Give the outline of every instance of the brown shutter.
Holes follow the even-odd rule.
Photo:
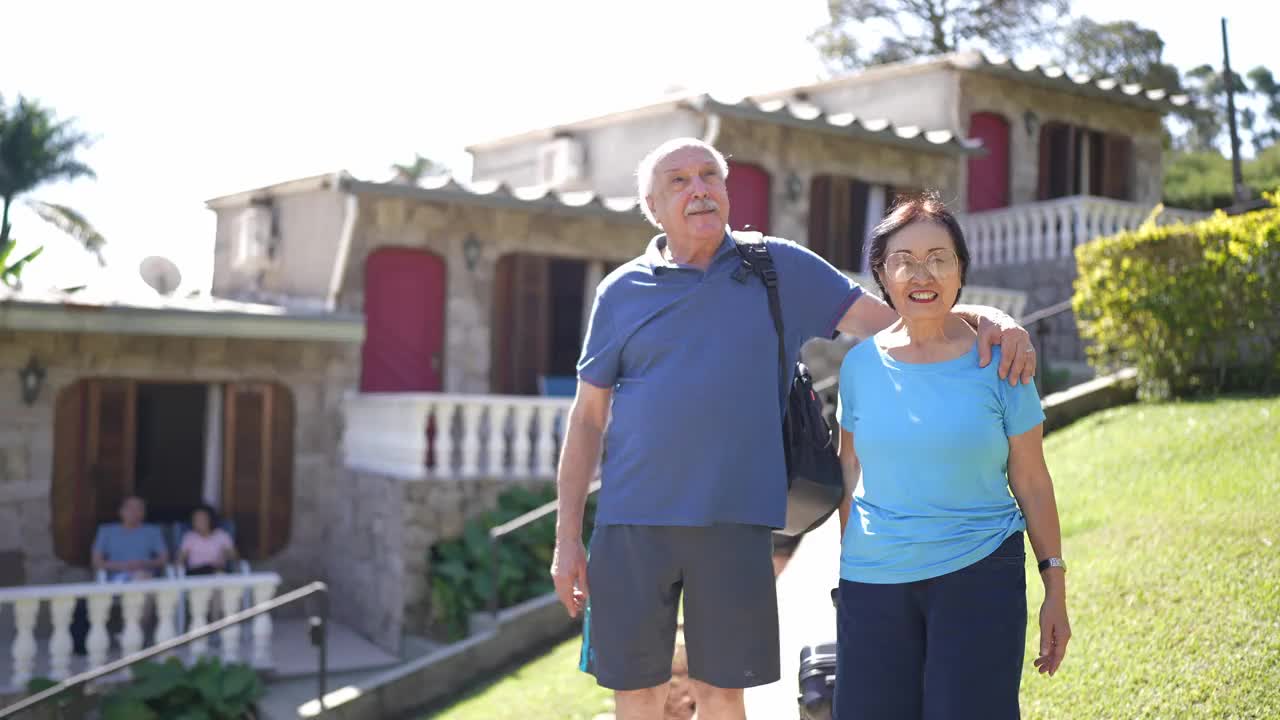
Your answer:
[[[277,385],[261,383],[233,383],[226,386],[225,410],[224,471],[222,494],[223,513],[235,523],[236,543],[242,553],[251,560],[262,560],[282,550],[287,543],[291,527],[293,488],[293,406],[288,391]]]
[[[499,394],[514,394],[512,359],[512,339],[514,307],[512,303],[514,287],[514,270],[517,256],[506,255],[498,259],[495,269],[491,332],[491,384],[490,391]]]
[[[811,180],[809,202],[808,237],[808,247],[815,253],[830,260],[830,212],[831,178],[827,176],[816,176]]]
[[[50,497],[55,556],[70,564],[82,566],[89,564],[97,516],[94,506],[95,494],[88,485],[84,471],[85,402],[86,382],[76,382],[62,391],[57,397],[55,411],[53,474]]]
[[[846,177],[832,177],[831,182],[831,190],[828,227],[830,244],[827,259],[837,268],[848,268],[849,236],[849,226],[851,221],[852,181]]]
[[[549,349],[550,319],[549,263],[547,258],[528,254],[516,255],[514,272],[513,309],[514,322],[511,361],[513,365],[512,392],[516,394],[537,394],[537,377],[546,374],[550,366]]]
[[[1109,134],[1104,136],[1104,150],[1102,160],[1101,189],[1100,194],[1106,197],[1123,200],[1131,200],[1130,181],[1133,163],[1132,139],[1123,135]]]

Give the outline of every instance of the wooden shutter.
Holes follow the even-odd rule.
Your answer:
[[[809,199],[808,238],[808,247],[815,253],[830,260],[830,233],[829,218],[830,210],[831,178],[827,176],[815,176],[811,181]]]
[[[517,394],[536,394],[538,377],[547,373],[550,365],[549,339],[551,328],[550,317],[549,262],[547,258],[533,255],[522,254],[516,256],[513,283],[513,301],[512,314],[514,318],[511,357],[512,367],[511,392]]]
[[[232,383],[226,387],[222,502],[224,515],[235,522],[237,548],[250,560],[262,560],[282,550],[287,543],[291,529],[293,490],[293,438],[294,414],[291,395],[279,385],[260,383]]]
[[[848,268],[848,262],[850,227],[852,211],[852,181],[845,177],[833,177],[831,181],[831,191],[828,221],[829,237],[828,260],[837,268]]]
[[[119,504],[134,491],[136,424],[136,384],[129,380],[87,380],[66,388],[56,400],[54,469],[50,497],[53,522],[55,555],[71,565],[86,566],[90,563],[92,542],[99,524],[118,521]]]
[[[490,391],[499,394],[514,394],[512,378],[513,373],[512,352],[513,347],[512,338],[514,323],[513,313],[514,271],[517,256],[505,255],[496,262],[495,271],[491,329],[491,356]]]
[[[1133,166],[1133,152],[1131,139],[1125,135],[1108,134],[1103,137],[1104,150],[1102,154],[1100,194],[1106,197],[1123,200],[1131,200],[1132,196],[1130,180]]]

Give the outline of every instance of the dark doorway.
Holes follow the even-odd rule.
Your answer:
[[[202,384],[139,383],[137,387],[137,415],[135,479],[134,492],[147,501],[147,522],[166,523],[187,519],[192,508],[201,503],[205,469],[205,449],[208,388]]]

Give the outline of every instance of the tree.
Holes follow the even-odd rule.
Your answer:
[[[1268,147],[1273,146],[1280,142],[1280,86],[1270,70],[1263,66],[1258,66],[1247,72],[1247,77],[1252,85],[1253,94],[1261,99],[1264,105],[1262,117],[1267,123],[1267,127],[1259,127],[1255,112],[1249,111],[1256,116],[1249,123],[1255,151],[1259,155]]]
[[[420,154],[415,153],[413,162],[406,164],[395,164],[391,166],[395,174],[392,182],[407,184],[417,184],[423,177],[447,173],[449,169],[443,164],[435,161]]]
[[[95,176],[93,170],[76,158],[76,153],[89,145],[92,140],[69,120],[58,120],[52,111],[31,100],[19,96],[16,103],[8,107],[0,96],[0,202],[0,281],[9,286],[18,286],[23,269],[38,256],[44,248],[39,248],[14,262],[8,263],[16,244],[9,219],[12,206],[18,198],[47,183]],[[74,237],[103,264],[102,248],[106,242],[82,215],[65,206],[30,200],[29,204],[38,216]]]
[[[969,49],[993,49],[1010,56],[1027,47],[1045,45],[1060,29],[1061,20],[1069,11],[1069,0],[828,0],[831,22],[815,31],[811,38],[827,62],[836,70],[847,70],[865,66]],[[874,45],[864,46],[864,38],[878,39]]]
[[[1222,73],[1211,65],[1204,64],[1187,71],[1184,76],[1184,87],[1192,101],[1178,113],[1190,123],[1190,129],[1177,145],[1184,150],[1204,152],[1217,152],[1217,142],[1227,127],[1226,86]],[[1238,98],[1249,95],[1249,90],[1240,74],[1232,72],[1234,91]]]
[[[1100,23],[1088,18],[1079,18],[1066,29],[1056,60],[1061,66],[1075,72],[1100,77],[1114,78],[1124,83],[1136,83],[1148,88],[1163,88],[1174,94],[1183,91],[1178,68],[1163,61],[1164,42],[1157,32],[1131,21]]]

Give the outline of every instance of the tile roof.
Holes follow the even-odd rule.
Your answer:
[[[897,126],[888,120],[860,118],[852,113],[825,114],[821,108],[807,102],[781,99],[759,100],[748,98],[733,100],[718,99],[708,94],[685,102],[691,107],[721,115],[772,123],[829,133],[915,149],[950,154],[971,154],[981,152],[981,142],[963,138],[949,130],[927,130],[914,126]]]
[[[589,191],[560,192],[541,186],[517,188],[497,181],[463,182],[448,175],[424,178],[419,185],[361,181],[347,176],[341,182],[342,189],[359,194],[507,208],[528,211],[542,210],[562,215],[615,218],[628,218],[645,222],[638,210],[638,201],[635,197],[608,198]]]
[[[1156,110],[1167,111],[1187,105],[1191,101],[1187,95],[1174,95],[1163,89],[1145,88],[1139,84],[1122,83],[1116,79],[1085,74],[1072,74],[1057,66],[1033,64],[1020,64],[1004,56],[990,55],[974,51],[944,56],[949,64],[955,68],[1003,76],[1053,87],[1137,105]]]

